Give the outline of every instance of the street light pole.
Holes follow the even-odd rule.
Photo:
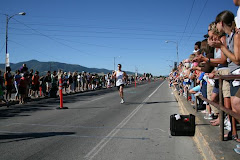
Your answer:
[[[177,57],[177,62],[179,65],[179,61],[178,48],[178,42],[172,41],[167,41],[169,40],[165,41],[166,43],[171,42],[176,44]]]
[[[8,48],[8,24],[11,18],[12,18],[17,15],[26,15],[26,13],[25,12],[21,12],[17,14],[15,14],[9,17],[9,15],[7,14],[5,14],[6,18],[6,59],[5,68],[5,70],[7,66],[8,68],[7,64],[7,60]]]
[[[179,65],[179,61],[178,48],[178,43],[176,43],[177,56],[177,62]]]
[[[8,44],[8,27],[9,19],[7,14],[6,17],[6,56],[8,52],[7,48]]]
[[[114,58],[114,72],[115,70],[115,56]]]
[[[120,56],[116,56],[118,57],[114,57],[114,72],[115,70],[115,60],[116,58],[120,58]]]

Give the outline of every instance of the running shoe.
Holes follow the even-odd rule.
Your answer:
[[[123,104],[124,102],[123,98],[120,103]]]
[[[240,154],[240,148],[234,148],[234,151],[238,154]]]
[[[203,110],[203,111],[200,112],[203,113],[205,114],[209,112],[207,110]]]
[[[209,115],[204,116],[204,119],[212,120],[213,119],[211,115],[212,114],[207,114]]]

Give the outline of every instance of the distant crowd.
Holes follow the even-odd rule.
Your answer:
[[[219,119],[219,110],[205,101],[201,100],[197,95],[201,95],[205,98],[214,102],[219,103],[219,81],[213,78],[216,76],[223,75],[240,75],[240,9],[239,7],[236,18],[231,11],[223,11],[217,15],[215,20],[209,24],[207,34],[203,36],[205,39],[195,43],[193,53],[186,59],[179,63],[179,65],[169,74],[170,86],[174,87],[174,89],[179,91],[179,94],[185,96],[193,105],[197,96],[197,105],[198,109],[205,113],[204,118],[210,121],[211,126],[218,126],[220,122]],[[221,85],[223,95],[224,105],[227,108],[240,115],[240,79],[236,79],[230,81],[224,80],[222,86]],[[229,131],[224,137],[229,140],[232,139],[240,143],[237,132],[237,123],[240,123],[240,122],[233,117],[226,115],[225,122],[225,129]],[[240,6],[240,0],[233,0],[236,6]],[[233,149],[240,155],[240,148]],[[189,92],[189,98],[187,96]]]
[[[34,98],[38,98],[39,96],[46,97],[57,97],[59,86],[59,81],[61,78],[62,82],[63,93],[66,94],[85,91],[90,90],[94,90],[104,88],[111,88],[115,86],[115,80],[112,76],[114,72],[103,75],[93,74],[84,71],[80,72],[65,72],[61,70],[50,72],[52,71],[47,71],[46,75],[40,76],[38,71],[35,71],[32,69],[29,70],[26,64],[23,64],[23,66],[13,74],[10,67],[6,67],[6,71],[3,76],[0,70],[0,100],[5,103],[9,107],[9,102],[13,101],[18,102],[21,104],[27,103],[28,99]],[[127,84],[131,84],[135,81],[135,77],[131,76],[129,76],[125,83]],[[149,77],[136,77],[139,81],[147,80],[145,79]],[[14,98],[12,96],[14,92]]]

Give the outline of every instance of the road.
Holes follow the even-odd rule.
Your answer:
[[[120,105],[120,99],[116,88],[76,94],[72,95],[64,96],[64,107],[70,108],[65,110],[58,110],[55,108],[59,106],[59,99],[46,99],[39,101],[35,101],[25,105],[21,105],[11,106],[9,109],[5,108],[1,108],[0,113],[0,160],[21,160],[25,159],[34,160],[38,159],[49,160],[84,160],[157,160],[161,159],[178,160],[182,160],[203,159],[191,137],[173,137],[169,135],[169,116],[174,113],[179,113],[178,105],[174,98],[170,89],[169,89],[166,81],[158,81],[139,85],[135,88],[131,87],[123,89],[126,103]]]

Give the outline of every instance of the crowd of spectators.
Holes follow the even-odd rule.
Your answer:
[[[6,71],[3,76],[0,69],[0,101],[8,106],[13,102],[16,103],[23,104],[28,103],[29,99],[41,97],[57,97],[58,93],[60,78],[62,81],[63,94],[69,94],[78,92],[82,92],[91,90],[95,90],[103,88],[111,88],[115,86],[115,80],[112,76],[114,72],[102,75],[89,73],[84,71],[80,72],[65,72],[61,70],[50,72],[52,71],[47,71],[45,75],[40,75],[39,71],[35,71],[32,69],[29,70],[26,64],[23,64],[23,66],[14,72],[12,72],[10,67],[6,67]],[[135,81],[135,77],[129,76],[126,82],[126,85],[132,84]],[[137,75],[136,79],[141,81],[146,80],[147,77],[138,77]]]
[[[200,94],[205,98],[214,102],[219,103],[219,81],[213,78],[216,76],[223,75],[240,75],[240,25],[240,9],[238,9],[237,17],[230,11],[223,11],[217,15],[215,20],[209,24],[207,33],[204,37],[204,40],[196,42],[195,44],[193,53],[186,59],[179,63],[179,65],[169,74],[170,85],[176,90],[178,90],[180,95],[184,96],[194,105],[195,98],[197,98],[197,106],[193,105],[204,113],[204,119],[210,120],[210,124],[213,126],[218,126],[220,122],[219,117],[219,110],[215,107],[209,104],[198,97]],[[229,109],[240,115],[240,81],[236,80],[228,81],[224,80],[222,87],[224,106]],[[237,132],[237,125],[238,121],[233,117],[226,115],[224,124],[224,128],[229,131],[224,137],[229,140],[232,139],[240,143]],[[233,0],[236,6],[240,5],[240,0]],[[235,148],[235,151],[240,154],[240,148]],[[190,96],[187,97],[188,92]]]

